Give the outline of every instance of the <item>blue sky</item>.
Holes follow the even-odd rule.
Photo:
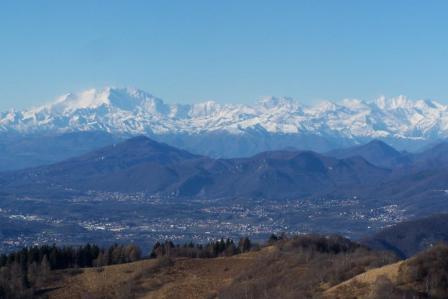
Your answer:
[[[346,97],[372,99],[380,95],[392,96],[404,94],[412,98],[429,98],[448,103],[448,1],[379,1],[317,1],[211,1],[38,1],[2,0],[0,4],[0,109],[22,108],[47,102],[64,93],[108,85],[137,87],[150,92],[170,102],[195,102],[212,99],[224,103],[250,103],[265,95],[291,96],[306,103],[327,99],[336,101]]]

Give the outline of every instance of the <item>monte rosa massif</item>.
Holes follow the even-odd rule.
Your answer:
[[[294,99],[283,97],[272,97],[264,98],[252,105],[234,104],[219,104],[211,101],[189,105],[185,104],[170,104],[141,90],[129,88],[108,88],[92,89],[77,93],[66,94],[50,104],[22,111],[11,111],[0,113],[0,134],[18,139],[22,136],[44,136],[93,132],[123,139],[135,135],[145,135],[162,142],[200,154],[216,157],[239,157],[252,155],[262,151],[284,149],[307,149],[322,152],[367,142],[373,139],[380,139],[385,141],[399,149],[414,150],[448,136],[448,106],[432,100],[422,100],[412,101],[403,96],[392,98],[380,98],[374,101],[363,101],[355,99],[348,99],[335,103],[326,101],[315,105],[303,105]],[[84,142],[77,134],[77,140],[86,144],[91,141]]]

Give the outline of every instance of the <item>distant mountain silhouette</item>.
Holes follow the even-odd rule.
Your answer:
[[[9,173],[0,177],[4,190],[14,190],[14,192],[29,192],[46,190],[61,191],[70,190],[89,191],[144,192],[169,196],[237,197],[241,196],[250,197],[288,198],[298,196],[306,196],[335,191],[342,192],[346,190],[350,192],[383,179],[390,171],[376,167],[359,157],[344,159],[327,157],[308,151],[283,151],[265,152],[249,158],[235,159],[215,159],[194,155],[185,151],[152,140],[146,137],[136,137],[118,144],[104,148],[82,156],[51,165]]]
[[[439,167],[448,166],[448,142],[444,141],[433,146],[433,147],[429,148],[422,152],[415,154],[414,157],[415,162],[418,166],[422,168],[435,167],[435,168]]]
[[[438,147],[439,151],[430,152],[412,156],[400,153],[381,142],[372,142],[351,152],[353,156],[346,153],[347,158],[338,158],[326,156],[310,151],[274,151],[261,153],[248,158],[216,159],[192,154],[186,151],[141,136],[51,165],[0,174],[0,186],[3,193],[40,195],[47,197],[69,193],[84,193],[90,191],[121,192],[141,192],[166,198],[172,197],[181,198],[262,198],[271,199],[308,198],[329,195],[330,197],[347,198],[355,196],[368,204],[399,204],[407,213],[423,215],[446,210],[448,183],[448,171],[443,162],[443,146]],[[367,159],[380,161],[379,157],[389,158],[390,165],[404,157],[406,162],[391,169],[368,162]],[[433,157],[441,159],[439,163],[429,163]]]
[[[104,132],[90,131],[88,132],[75,132],[59,134],[29,135],[24,136],[15,134],[0,134],[0,171],[4,171],[21,169],[51,164],[84,154],[111,144],[124,140],[123,136],[113,135]]]
[[[72,188],[82,190],[96,190],[129,192],[133,191],[154,192],[162,189],[178,179],[175,170],[171,167],[183,161],[200,158],[200,157],[155,141],[143,136],[139,136],[114,145],[109,146],[84,155],[51,165],[15,172],[7,174],[8,180],[14,186],[27,186],[34,190],[45,190],[53,186],[57,188]]]
[[[367,191],[373,197],[387,199],[391,202],[400,203],[407,209],[409,213],[414,213],[422,215],[426,215],[442,211],[446,211],[446,204],[448,197],[448,143],[440,143],[431,148],[419,153],[405,155],[406,161],[393,168],[388,178],[378,185]]]
[[[369,162],[375,165],[382,167],[391,168],[402,165],[407,165],[411,163],[412,159],[408,153],[403,153],[398,151],[394,148],[382,141],[378,140],[373,140],[366,144],[361,145],[347,148],[343,149],[339,149],[328,152],[327,155],[332,156],[338,158],[347,158],[352,157],[359,156],[363,158]]]

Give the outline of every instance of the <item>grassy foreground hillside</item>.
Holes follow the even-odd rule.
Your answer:
[[[208,259],[200,259],[180,258],[173,260],[165,257],[158,259],[145,260],[133,263],[96,268],[83,269],[74,275],[69,272],[62,272],[61,279],[47,287],[54,289],[47,293],[49,298],[179,298],[210,298],[219,293],[220,289],[231,284],[233,279],[247,267],[252,267],[259,253],[248,253],[237,256]]]
[[[448,298],[448,246],[439,244],[409,259],[367,271],[352,278],[325,291],[324,294],[327,298],[400,298]]]
[[[201,257],[182,257],[184,253],[192,254],[194,247],[165,247],[171,250],[163,250],[161,245],[153,256],[157,257],[127,263],[97,267],[50,270],[45,279],[37,280],[33,296],[10,298],[49,298],[53,299],[102,298],[226,298],[365,298],[369,299],[390,298],[448,298],[448,245],[437,245],[406,260],[399,260],[393,253],[373,250],[338,236],[307,236],[273,238],[264,246],[253,246],[251,250],[231,255],[225,250],[222,256],[205,258]]]
[[[396,262],[396,257],[390,253],[371,250],[341,237],[301,236],[289,239],[271,240],[267,245],[252,251],[228,257],[206,258],[190,258],[161,256],[157,258],[125,264],[94,268],[54,271],[52,281],[41,288],[39,293],[41,297],[56,298],[308,298],[324,296],[326,290],[368,270]]]

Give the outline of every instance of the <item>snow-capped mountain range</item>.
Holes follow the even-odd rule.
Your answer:
[[[422,100],[412,101],[403,96],[392,98],[381,97],[375,101],[347,100],[337,103],[325,101],[313,106],[306,106],[290,98],[265,97],[253,105],[221,104],[210,101],[191,105],[175,104],[168,104],[146,92],[137,89],[108,87],[100,90],[93,89],[77,93],[66,94],[50,104],[26,110],[0,113],[0,131],[21,133],[48,132],[103,131],[111,133],[163,135],[180,133],[197,134],[215,132],[224,132],[232,134],[243,134],[249,130],[258,130],[273,134],[299,134],[349,138],[390,138],[431,140],[448,136],[448,106],[432,100]]]

